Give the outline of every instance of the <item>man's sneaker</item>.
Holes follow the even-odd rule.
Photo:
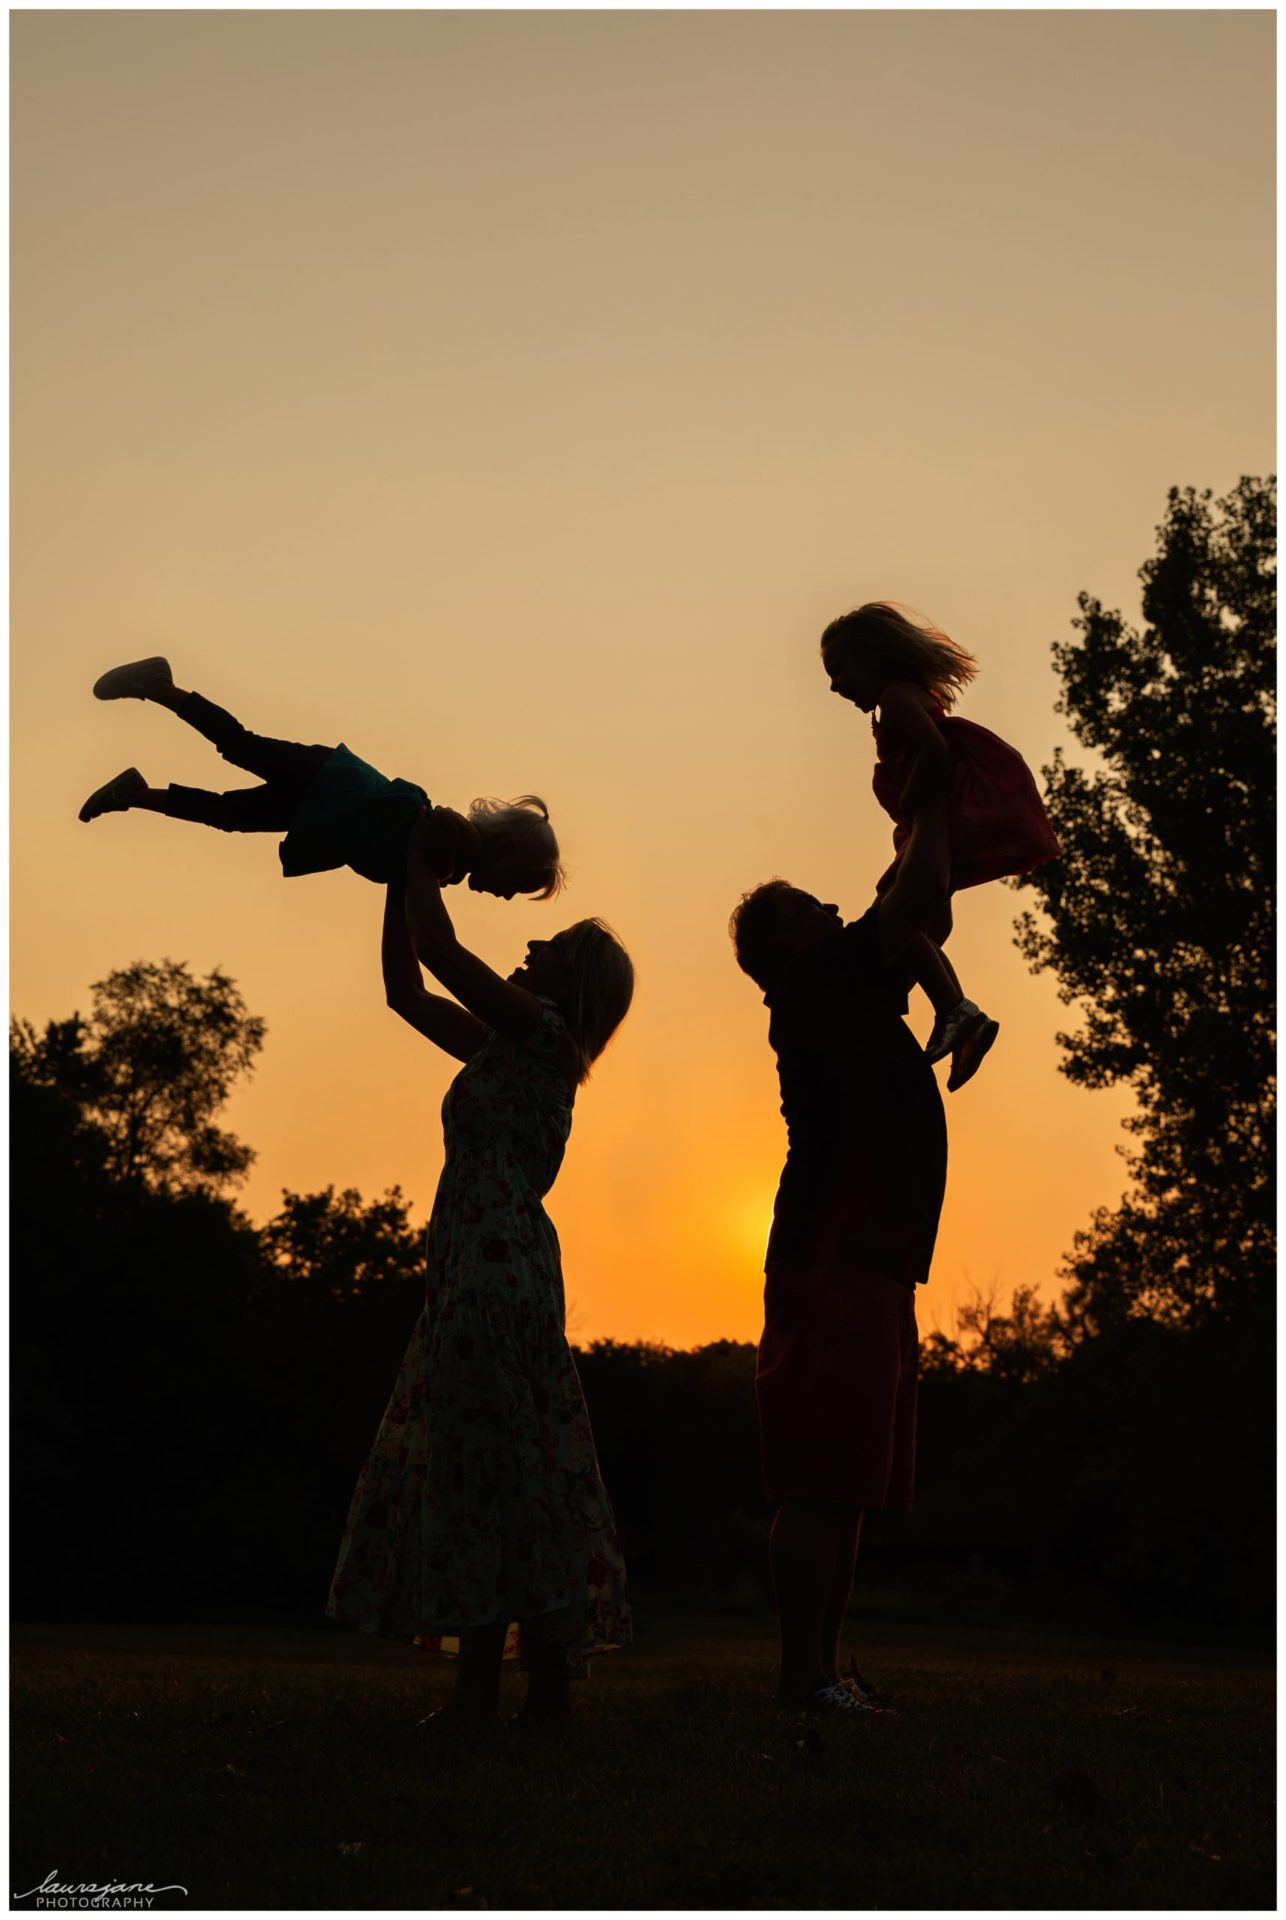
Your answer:
[[[92,692],[97,699],[106,700],[128,697],[142,699],[153,697],[157,692],[172,689],[173,681],[170,665],[166,657],[154,656],[119,666],[106,672],[95,681]]]
[[[136,768],[128,768],[98,789],[88,798],[79,811],[79,819],[85,823],[106,812],[127,810],[141,794],[147,792],[147,781]]]
[[[833,1712],[858,1713],[880,1712],[884,1710],[858,1694],[844,1680],[834,1685],[824,1685],[817,1688],[811,1696],[808,1705],[810,1711],[829,1713]]]
[[[864,1677],[856,1667],[855,1657],[850,1654],[849,1673],[840,1680],[839,1685],[851,1691],[863,1705],[875,1711],[892,1712],[896,1710],[891,1696],[884,1692]]]
[[[955,1091],[971,1078],[996,1039],[999,1029],[999,1022],[984,1016],[981,1023],[966,1035],[955,1050],[947,1085],[949,1091]]]
[[[965,1038],[987,1019],[980,1008],[968,998],[963,998],[949,1014],[938,1016],[929,1039],[924,1048],[925,1057],[931,1065],[956,1050]]]

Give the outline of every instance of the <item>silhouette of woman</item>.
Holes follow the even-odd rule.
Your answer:
[[[425,816],[409,842],[407,883],[389,882],[383,923],[382,962],[387,1003],[419,1032],[463,1063],[443,1103],[446,1154],[428,1228],[426,1297],[369,1456],[358,1476],[325,1611],[337,1622],[429,1648],[458,1634],[460,1657],[446,1722],[495,1720],[506,1631],[516,1621],[528,1682],[526,1713],[539,1719],[568,1716],[568,1677],[584,1670],[585,1655],[627,1643],[631,1636],[624,1563],[574,1360],[564,1335],[565,1309],[558,1237],[541,1204],[562,1162],[577,1087],[629,1008],[633,966],[615,935],[598,919],[583,920],[547,940],[530,941],[524,961],[504,979],[457,942],[429,858]],[[456,999],[426,992],[416,953]]]

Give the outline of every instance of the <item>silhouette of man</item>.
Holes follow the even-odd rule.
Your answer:
[[[915,1288],[928,1278],[945,1186],[947,1128],[934,1074],[904,1019],[908,976],[899,958],[945,897],[950,848],[944,796],[920,808],[896,882],[860,919],[845,925],[836,906],[778,879],[744,895],[729,924],[739,964],[764,990],[789,1139],[765,1261],[765,1322],[757,1357],[756,1387],[767,1498],[776,1508],[769,1550],[781,1639],[779,1703],[849,1711],[876,1708],[881,1698],[859,1675],[839,1680],[840,1635],[852,1591],[862,1516],[867,1508],[906,1510],[912,1505],[918,1365]]]

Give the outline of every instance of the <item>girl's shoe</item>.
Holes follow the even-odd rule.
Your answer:
[[[85,823],[106,812],[128,810],[138,797],[147,791],[147,781],[137,769],[130,767],[91,794],[79,811],[79,819]]]
[[[956,1048],[947,1084],[949,1091],[955,1091],[971,1078],[996,1039],[999,1029],[999,1022],[984,1016],[981,1023],[967,1034]]]
[[[987,1018],[971,999],[963,998],[949,1014],[938,1016],[929,1039],[924,1047],[925,1059],[932,1064],[954,1052],[965,1036]]]
[[[144,699],[151,697],[157,692],[172,689],[173,681],[170,665],[166,657],[155,656],[119,666],[106,672],[97,679],[92,690],[96,698],[106,700],[126,697]]]

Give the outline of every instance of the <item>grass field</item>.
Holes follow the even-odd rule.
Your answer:
[[[772,1708],[773,1622],[652,1620],[632,1650],[601,1658],[576,1692],[577,1724],[555,1735],[503,1726],[463,1751],[417,1724],[450,1686],[447,1660],[335,1629],[15,1627],[13,1638],[11,1891],[24,1892],[56,1868],[59,1880],[181,1882],[190,1897],[156,1899],[181,1908],[784,1907],[1266,1908],[1273,1906],[1273,1675],[1264,1663],[1131,1645],[877,1624],[854,1627],[862,1664],[899,1702],[897,1715],[807,1723]],[[507,1674],[505,1710],[517,1708],[519,1680]]]

